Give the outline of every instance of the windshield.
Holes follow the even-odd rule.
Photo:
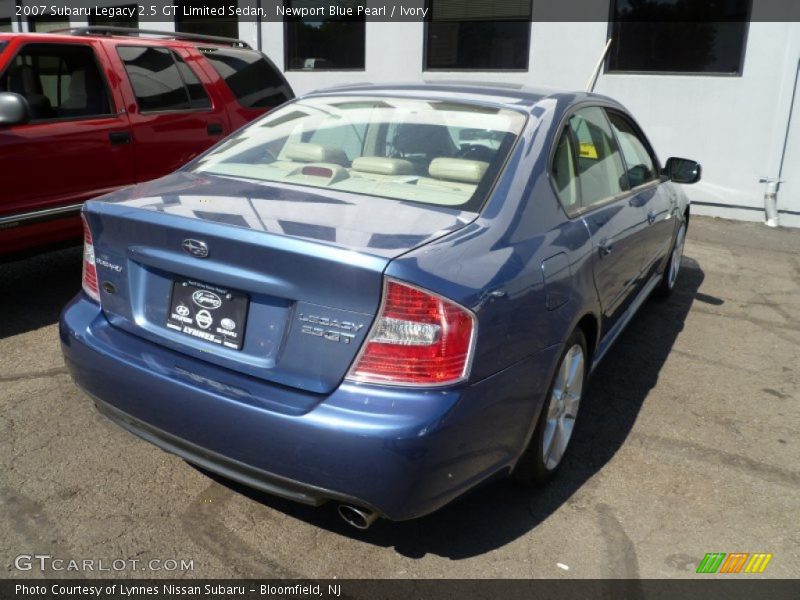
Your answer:
[[[335,97],[304,98],[276,110],[249,126],[191,165],[194,172],[307,186],[446,206],[475,211],[479,209],[524,124],[525,116],[512,110],[443,101],[407,98]]]

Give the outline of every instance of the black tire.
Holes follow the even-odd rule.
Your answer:
[[[579,413],[580,402],[585,391],[588,372],[588,356],[586,339],[581,329],[576,329],[567,340],[554,373],[533,434],[527,448],[519,460],[512,474],[513,478],[518,482],[527,486],[539,485],[553,478],[563,463],[566,455],[569,450],[575,418],[572,419],[572,428],[568,437],[567,444],[556,464],[547,465],[544,448],[545,433],[548,428],[548,419],[555,396],[554,391],[566,359],[576,345],[580,348],[583,359],[583,366],[581,374],[581,388],[574,417]]]
[[[672,295],[674,291],[680,267],[680,262],[683,256],[683,247],[687,230],[687,224],[684,220],[680,225],[670,250],[669,258],[666,265],[660,281],[654,292],[654,296],[661,299],[665,299]],[[677,260],[677,269],[673,275],[673,262]],[[680,251],[676,254],[675,250],[678,246],[680,243]]]

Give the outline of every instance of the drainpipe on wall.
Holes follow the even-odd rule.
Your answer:
[[[770,227],[777,227],[779,224],[779,215],[777,207],[777,195],[781,179],[765,178],[759,179],[760,183],[766,183],[766,189],[764,197],[765,213],[765,224]]]
[[[779,226],[779,212],[777,206],[777,201],[780,185],[783,181],[782,178],[785,159],[792,121],[797,90],[798,80],[800,77],[800,59],[798,59],[792,92],[789,110],[786,121],[784,137],[777,177],[776,178],[766,177],[760,178],[759,182],[767,184],[764,197],[765,213],[765,224],[770,227],[775,227]]]

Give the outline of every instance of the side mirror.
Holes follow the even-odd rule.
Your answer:
[[[18,125],[28,123],[31,119],[31,114],[30,105],[24,97],[18,94],[10,92],[0,92],[0,126],[7,126]]]
[[[667,160],[664,170],[665,173],[671,181],[684,184],[692,184],[700,181],[702,173],[701,165],[695,161],[688,159],[672,157]]]

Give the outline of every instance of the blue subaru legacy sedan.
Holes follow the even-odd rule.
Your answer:
[[[675,157],[662,166],[641,129],[621,104],[599,95],[463,85],[364,85],[319,91],[290,102],[240,130],[174,174],[85,203],[83,290],[65,309],[59,322],[63,353],[73,378],[106,416],[133,433],[194,464],[260,490],[314,505],[333,500],[348,523],[364,529],[380,517],[401,521],[430,513],[493,475],[511,474],[526,485],[545,481],[557,471],[567,450],[589,374],[650,293],[669,294],[677,280],[689,216],[688,201],[680,186],[700,179],[699,164]]]

